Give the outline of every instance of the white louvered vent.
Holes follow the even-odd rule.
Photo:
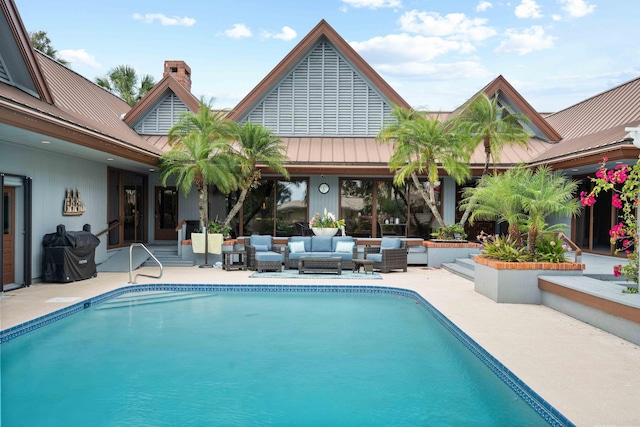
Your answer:
[[[11,83],[11,80],[9,75],[7,71],[1,58],[0,59],[0,81],[3,81],[7,83]]]
[[[327,41],[320,41],[304,59],[241,120],[261,123],[280,135],[333,136],[375,136],[385,123],[391,120],[390,114],[392,107],[339,53]]]
[[[171,127],[178,122],[182,113],[188,111],[187,105],[181,99],[171,92],[166,95],[154,108],[135,125],[134,130],[139,134],[158,134],[163,135],[167,134]]]

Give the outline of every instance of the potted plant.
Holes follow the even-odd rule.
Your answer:
[[[339,219],[332,213],[327,211],[325,206],[324,213],[321,217],[319,213],[315,213],[309,223],[311,229],[316,236],[334,236],[338,230],[342,230],[343,235],[345,223],[344,219]]]
[[[478,235],[483,250],[474,259],[475,263],[474,290],[498,302],[540,304],[543,295],[538,287],[538,276],[543,274],[566,275],[581,275],[585,264],[569,262],[565,257],[567,246],[555,233],[563,224],[549,226],[545,219],[551,215],[576,215],[581,207],[574,196],[578,185],[558,172],[552,172],[548,167],[541,167],[534,171],[521,167],[503,173],[483,176],[477,186],[464,190],[462,207],[471,205],[471,222],[475,218],[500,220],[509,223],[509,235]]]

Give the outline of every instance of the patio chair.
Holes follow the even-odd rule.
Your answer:
[[[401,269],[405,272],[407,271],[407,243],[399,238],[383,237],[380,246],[365,247],[364,257],[374,261],[373,268],[379,270],[383,273],[387,273],[392,270]]]
[[[245,246],[247,257],[247,267],[252,270],[259,272],[270,270],[282,271],[283,254],[282,252],[283,246],[274,244],[272,236],[262,235],[254,235],[245,239]]]

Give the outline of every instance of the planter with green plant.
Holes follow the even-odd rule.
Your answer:
[[[565,258],[568,246],[556,233],[563,225],[548,226],[546,220],[550,215],[569,216],[577,214],[580,208],[579,203],[574,197],[577,185],[566,177],[545,167],[541,167],[536,170],[517,168],[504,173],[484,176],[476,186],[465,190],[461,209],[471,206],[471,219],[488,219],[506,222],[509,226],[509,234],[503,236],[482,234],[476,237],[482,244],[481,253],[473,259],[476,263],[474,279],[475,290],[497,302],[541,304],[542,294],[538,287],[538,276],[546,274],[561,275],[582,275],[584,264],[571,262]]]

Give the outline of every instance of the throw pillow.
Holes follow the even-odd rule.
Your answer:
[[[263,245],[257,244],[252,246],[255,248],[256,252],[265,252],[269,251],[269,249],[268,245]]]
[[[351,253],[353,252],[354,242],[340,241],[338,241],[336,247],[336,253]]]
[[[303,241],[297,241],[293,242],[289,242],[288,244],[289,248],[289,252],[293,254],[294,253],[300,253],[305,252],[305,248],[304,243]]]

